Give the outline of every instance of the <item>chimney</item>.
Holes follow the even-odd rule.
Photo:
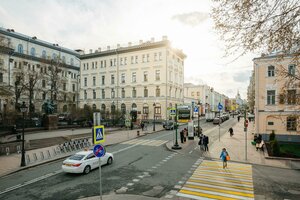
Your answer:
[[[139,43],[140,45],[143,44],[143,40],[139,40]]]
[[[107,50],[110,50],[110,46],[107,46]]]
[[[117,48],[120,48],[120,44],[117,44]]]
[[[98,51],[99,52],[101,52],[101,48],[99,46]]]
[[[91,54],[93,50],[91,49],[89,49],[89,53]]]
[[[131,47],[132,43],[130,42],[128,42],[128,47]]]
[[[151,38],[151,43],[154,43],[155,41],[154,37]]]
[[[162,36],[162,40],[164,41],[168,39],[167,36]]]

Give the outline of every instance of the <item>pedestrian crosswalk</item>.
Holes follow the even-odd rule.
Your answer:
[[[169,141],[164,140],[160,140],[146,139],[132,139],[134,140],[130,140],[122,143],[120,144],[126,144],[139,145],[154,146],[159,146]]]
[[[216,161],[210,161],[204,160],[201,164],[194,172],[192,176],[191,176],[176,195],[179,196],[188,198],[193,199],[222,199],[226,200],[247,199],[254,199],[254,195],[252,175],[252,165],[233,163],[228,163],[228,168],[224,169],[222,162]]]

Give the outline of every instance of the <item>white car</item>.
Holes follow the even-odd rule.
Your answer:
[[[62,165],[62,169],[64,172],[71,173],[81,173],[88,174],[91,170],[99,167],[99,158],[94,155],[93,151],[89,150],[85,150],[87,151],[82,151],[77,153],[63,161]],[[113,163],[113,154],[105,152],[107,153],[102,157],[101,158],[101,166],[106,164],[109,165]]]

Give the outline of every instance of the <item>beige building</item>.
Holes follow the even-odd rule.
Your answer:
[[[191,83],[185,83],[184,86],[184,104],[193,105],[193,104],[199,106],[196,104],[200,103],[200,111],[201,115],[206,115],[204,114],[211,111],[214,112],[219,112],[218,108],[218,104],[221,103],[222,104],[224,109],[224,112],[227,104],[228,97],[216,91],[211,87],[207,85],[195,85]]]
[[[29,36],[16,32],[12,29],[8,29],[0,28],[0,119],[4,119],[8,112],[14,110],[16,105],[20,105],[24,101],[28,107],[31,101],[31,112],[39,113],[42,112],[42,105],[52,95],[54,102],[57,103],[57,111],[58,113],[71,111],[69,110],[78,104],[78,79],[80,63],[79,54],[75,51],[41,40],[34,36]],[[53,70],[52,65],[54,63],[59,63],[58,65],[57,76],[55,76],[55,80],[51,79]],[[51,93],[51,83],[55,82],[56,86],[56,90]],[[27,89],[31,87],[33,89]]]
[[[293,58],[289,55],[280,57],[275,55],[271,55],[269,56],[264,56],[254,59],[255,94],[255,131],[258,133],[271,133],[273,129],[276,134],[286,134],[291,135],[300,133],[299,124],[300,106],[299,102],[300,86],[299,81],[294,81],[289,84],[286,78],[279,76],[277,72],[283,70],[287,73],[293,75],[299,75],[299,66],[295,65]]]
[[[130,41],[126,47],[118,45],[115,49],[107,46],[106,50],[99,49],[93,52],[92,50],[87,54],[81,55],[81,77],[80,106],[88,105],[95,109],[103,110],[110,112],[114,110],[120,110],[124,115],[135,109],[138,113],[138,119],[153,119],[154,115],[156,119],[166,119],[168,115],[167,108],[183,102],[184,63],[185,55],[182,51],[172,48],[169,40],[164,36],[161,41],[155,42],[153,38],[145,43],[141,39],[138,44],[132,44]]]

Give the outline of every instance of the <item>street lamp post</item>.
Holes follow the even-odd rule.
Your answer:
[[[156,104],[154,102],[153,104],[154,109],[153,116],[153,131],[155,131],[155,108]]]
[[[24,144],[25,140],[24,135],[24,126],[25,116],[25,112],[27,112],[27,105],[26,107],[25,102],[23,102],[20,108],[20,109],[23,114],[22,134],[22,148],[21,163],[21,167],[26,166],[25,157],[25,148]]]
[[[200,113],[201,107],[202,103],[201,105],[200,101],[198,101],[198,136],[200,136],[200,119],[201,111]]]
[[[175,110],[176,108],[175,124],[175,131],[176,129],[175,133],[176,137],[175,135],[175,143],[172,147],[172,149],[177,150],[182,149],[182,147],[180,147],[177,140],[178,138],[178,133],[177,128],[178,130],[177,120],[177,116],[178,112],[177,107],[177,103],[175,106],[176,106]]]

